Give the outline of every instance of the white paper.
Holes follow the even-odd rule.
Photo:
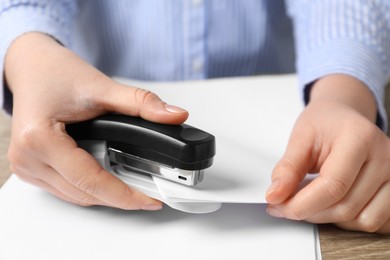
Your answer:
[[[151,190],[157,185],[162,197],[173,202],[224,202],[220,210],[207,214],[189,214],[166,207],[159,212],[125,211],[101,207],[84,208],[64,202],[43,191],[24,183],[13,177],[0,190],[0,260],[39,259],[95,259],[240,259],[320,259],[318,238],[315,225],[273,218],[265,213],[264,197],[275,164],[282,155],[294,122],[302,107],[297,89],[295,76],[278,76],[212,80],[192,82],[162,83],[130,82],[130,84],[153,90],[168,103],[184,107],[191,113],[187,123],[216,135],[217,152],[213,166],[206,170],[204,181],[194,189],[162,181],[155,181]]]
[[[0,260],[7,260],[56,260],[81,259],[85,260],[130,259],[167,259],[171,260],[212,259],[295,259],[306,260],[321,259],[317,254],[318,238],[315,225],[273,218],[265,214],[265,205],[253,204],[226,204],[218,211],[208,214],[188,214],[167,207],[157,212],[135,211],[125,211],[101,207],[84,208],[64,202],[37,188],[22,182],[13,175],[0,191]]]

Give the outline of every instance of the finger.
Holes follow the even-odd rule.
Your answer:
[[[80,204],[76,201],[68,197],[64,194],[60,192],[56,189],[42,180],[27,174],[16,173],[17,177],[23,181],[32,185],[40,188],[47,191],[53,195],[65,201],[69,202],[73,204]],[[82,205],[83,206],[90,206],[88,205]]]
[[[98,94],[100,98],[102,106],[108,111],[120,113],[135,116],[139,116],[150,121],[168,124],[179,124],[184,122],[188,117],[188,112],[185,110],[176,106],[166,104],[154,93],[147,90],[115,83],[113,80],[112,83],[107,85],[108,87],[102,89],[103,93]]]
[[[364,164],[357,178],[344,198],[340,201],[315,215],[305,220],[315,223],[333,223],[351,221],[355,219],[374,196],[384,182],[384,176],[381,172],[382,165],[370,162]]]
[[[279,211],[279,215],[282,215],[287,218],[300,220],[309,218],[339,201],[346,195],[356,178],[367,156],[362,148],[354,142],[356,144],[352,146],[350,140],[342,140],[330,153],[323,164],[320,170],[320,175],[286,202],[270,209],[271,214],[275,211]]]
[[[36,138],[29,137],[30,141],[26,141],[29,148],[33,148],[32,151],[28,149],[27,150],[15,148],[19,145],[14,144],[10,146],[8,157],[12,162],[11,166],[13,170],[21,179],[38,186],[49,191],[56,196],[70,202],[85,206],[90,205],[104,205],[108,206],[107,204],[89,195],[82,192],[69,183],[50,166],[42,162],[48,155],[41,146],[39,145],[51,138],[48,134],[44,136],[40,135]],[[36,150],[41,151],[40,153],[32,152]]]
[[[140,192],[131,189],[124,183],[103,169],[101,165],[89,154],[85,150],[78,148],[75,142],[67,135],[63,133],[63,137],[57,138],[53,144],[50,151],[48,160],[50,165],[63,176],[63,178],[83,192],[100,200],[114,207],[125,209],[136,209],[155,210],[161,208],[161,202],[148,197]]]
[[[42,180],[48,185],[57,193],[63,194],[65,196],[74,203],[79,205],[86,206],[97,205],[108,206],[112,206],[107,203],[78,189],[67,181],[57,172],[51,167],[47,165],[42,165],[41,169],[35,168],[36,170],[41,172]]]
[[[340,223],[336,223],[339,227],[350,230],[358,230],[367,232],[390,233],[390,211],[389,207],[390,203],[390,182],[384,183],[379,190],[373,198],[354,220]]]
[[[84,206],[99,205],[110,206],[96,198],[85,193],[76,188],[68,182],[51,167],[42,163],[34,158],[29,157],[24,159],[26,160],[24,165],[28,165],[28,167],[13,167],[18,177],[23,180],[46,190],[58,197],[67,201]]]
[[[291,196],[307,173],[313,166],[313,139],[309,136],[302,136],[303,132],[298,129],[294,129],[289,141],[286,151],[282,158],[275,167],[272,174],[272,183],[266,193],[266,199],[269,204],[280,204]]]

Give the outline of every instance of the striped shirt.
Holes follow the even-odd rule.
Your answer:
[[[4,57],[8,47],[15,38],[28,31],[40,31],[51,35],[109,76],[117,76],[141,80],[170,81],[249,75],[289,73],[298,72],[299,84],[304,98],[307,87],[318,78],[334,73],[341,73],[353,76],[366,84],[375,96],[378,106],[378,125],[384,129],[388,128],[383,102],[384,88],[390,77],[390,1],[384,0],[204,0],[58,0],[0,0],[0,68],[3,72]],[[8,111],[12,103],[12,98],[1,77],[1,86],[0,101]]]

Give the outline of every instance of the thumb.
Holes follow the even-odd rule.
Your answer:
[[[103,108],[107,111],[134,116],[139,116],[147,120],[159,123],[170,124],[182,124],[188,117],[188,112],[182,108],[168,104],[163,101],[153,92],[139,88],[120,84],[112,80],[108,87],[104,89],[104,95],[101,96],[102,104]]]
[[[311,144],[311,138],[307,138],[307,135],[297,134],[293,133],[291,136],[284,155],[276,165],[272,173],[272,182],[266,193],[266,199],[269,204],[280,204],[291,197],[297,189],[299,184],[311,168],[313,163]]]

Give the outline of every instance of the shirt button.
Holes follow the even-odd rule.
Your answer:
[[[202,60],[198,58],[199,59],[194,59],[192,63],[192,68],[194,72],[200,72],[203,68],[203,64]]]
[[[195,7],[199,6],[203,4],[203,0],[192,0],[192,5]]]

